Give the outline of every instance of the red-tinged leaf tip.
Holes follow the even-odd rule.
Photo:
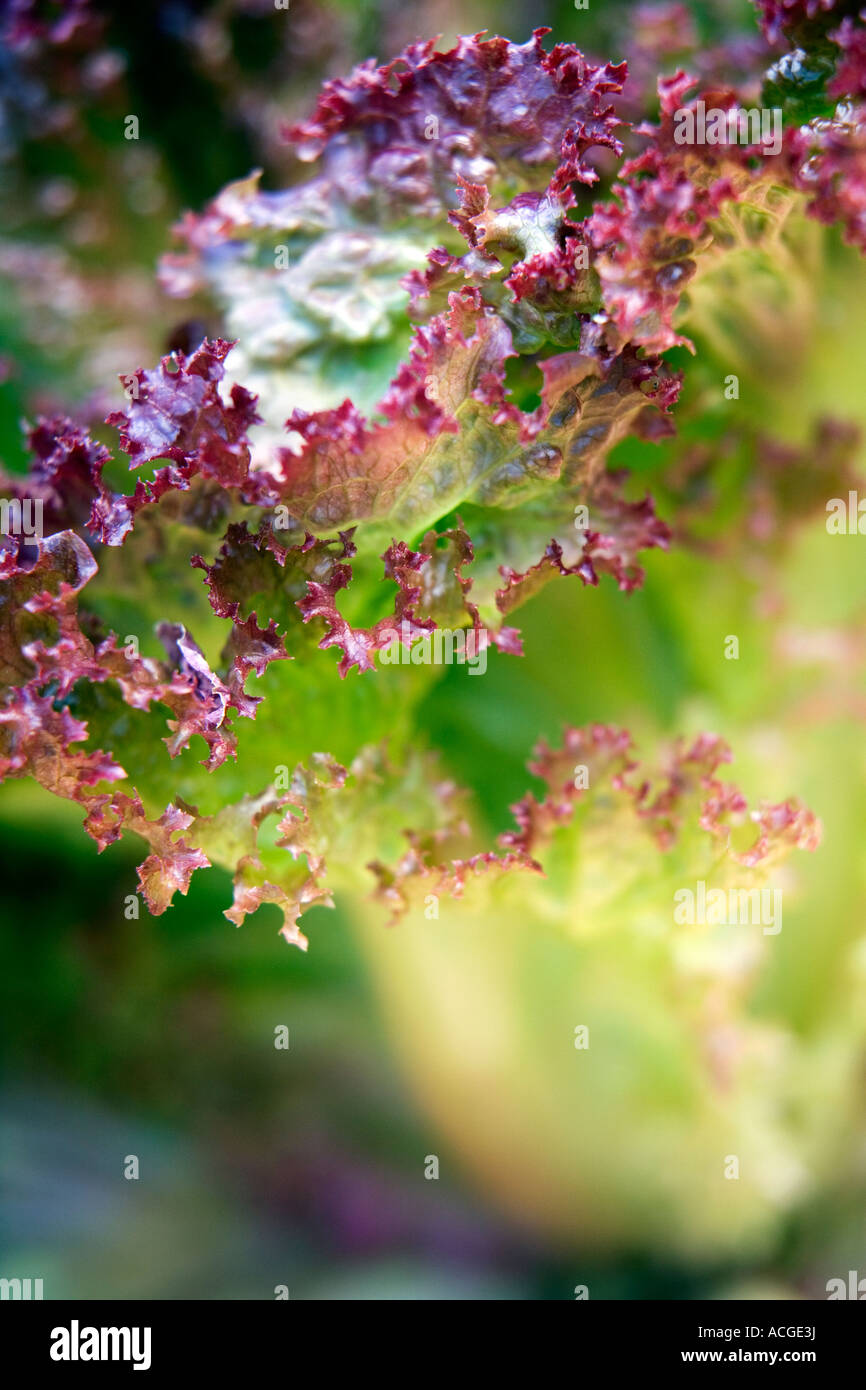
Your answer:
[[[866,96],[866,24],[863,19],[864,11],[860,10],[859,21],[850,15],[844,17],[839,28],[832,31],[829,36],[841,51],[835,74],[828,86],[828,95],[841,99],[850,98],[862,103]]]
[[[129,398],[127,409],[110,413],[105,422],[119,429],[121,446],[129,455],[132,468],[163,458],[172,462],[156,472],[152,481],[137,480],[133,495],[113,494],[102,487],[92,506],[89,528],[105,544],[120,545],[133,526],[136,512],[172,491],[187,491],[194,477],[206,478],[224,489],[237,489],[246,502],[265,502],[269,496],[266,477],[250,473],[249,429],[262,421],[256,410],[256,397],[235,383],[226,402],[218,387],[225,374],[224,361],[234,344],[222,339],[206,340],[188,357],[181,352],[163,358],[157,368],[121,377]]]
[[[358,66],[348,78],[326,82],[311,118],[285,130],[301,159],[324,157],[326,171],[339,163],[346,197],[357,188],[369,188],[419,215],[441,206],[441,189],[461,178],[490,178],[516,164],[534,165],[556,162],[566,130],[580,122],[588,140],[606,140],[617,120],[608,98],[621,92],[626,73],[624,64],[597,66],[588,62],[573,44],[557,44],[548,54],[542,45],[545,29],[537,29],[528,44],[516,45],[503,38],[461,37],[449,52],[437,53],[433,42],[413,44],[391,62],[378,68],[372,59]],[[435,122],[436,139],[431,138],[431,120]]]
[[[866,254],[866,103],[850,106],[845,113],[826,120],[816,120],[788,133],[785,153],[792,169],[795,186],[807,196],[809,213],[825,225],[839,224],[847,241]]]
[[[795,38],[804,25],[832,12],[839,0],[753,0],[759,14],[762,29],[769,42],[774,43],[783,37]]]

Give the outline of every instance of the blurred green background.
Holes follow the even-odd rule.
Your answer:
[[[483,681],[453,667],[426,697],[424,727],[448,770],[475,790],[482,818],[498,833],[529,781],[524,764],[535,739],[593,719],[626,724],[650,757],[663,739],[711,727],[734,745],[737,777],[751,798],[800,794],[826,824],[822,850],[796,866],[798,894],[747,1006],[751,1016],[784,1028],[796,1049],[800,1104],[829,1135],[811,1180],[763,1240],[715,1253],[674,1254],[635,1225],[609,1243],[526,1222],[501,1193],[545,1163],[494,1135],[484,1162],[472,1156],[475,1116],[458,1089],[460,1059],[427,1030],[449,988],[471,1052],[474,1022],[502,989],[483,926],[468,942],[463,981],[427,981],[409,929],[400,941],[358,903],[310,913],[306,957],[279,942],[269,906],[238,932],[221,917],[230,889],[220,870],[194,875],[189,895],[160,919],[123,917],[138,854],[126,843],[99,856],[80,828],[80,812],[23,783],[0,788],[6,878],[0,934],[0,1043],[3,1065],[0,1147],[0,1274],[44,1277],[46,1297],[269,1298],[284,1284],[293,1298],[567,1299],[583,1283],[594,1298],[821,1297],[827,1277],[863,1265],[865,1131],[863,1127],[864,881],[864,610],[859,539],[827,537],[821,511],[768,545],[754,539],[738,510],[759,430],[805,448],[822,415],[866,423],[861,341],[866,277],[834,233],[814,229],[777,306],[753,293],[748,256],[693,305],[698,364],[689,367],[682,409],[685,441],[729,460],[720,491],[732,514],[724,547],[650,555],[646,588],[630,597],[555,583],[521,612],[527,658],[493,656]],[[320,82],[369,54],[386,60],[412,39],[489,30],[523,41],[537,24],[605,59],[625,55],[635,7],[536,3],[290,3],[236,3],[93,6],[99,24],[77,44],[3,55],[0,275],[0,458],[22,465],[21,418],[79,403],[117,407],[116,376],[196,334],[153,286],[153,268],[176,218],[258,164],[273,188],[292,172],[277,127],[307,112]],[[535,1142],[552,1156],[562,1134],[605,1125],[604,1110],[563,1113],[547,1059],[529,1045],[493,1084],[551,1093],[551,1108]],[[618,453],[672,516],[679,496],[664,483],[684,446],[623,444]],[[756,33],[749,4],[689,5],[699,42],[707,48],[733,30]],[[554,954],[517,986],[542,1009],[567,967]],[[722,383],[727,370],[742,372],[741,437],[730,444]],[[616,1143],[639,1150],[646,1118],[638,1104]],[[125,114],[138,113],[143,137],[132,149],[122,136]],[[723,660],[725,634],[740,635],[741,661]],[[442,924],[440,966],[456,944],[452,922]],[[124,1157],[139,1157],[140,1181],[123,1179]],[[722,309],[746,302],[727,337]],[[425,1180],[427,1155],[440,1157],[440,1181]],[[290,1028],[289,1051],[274,1049],[277,1026]],[[643,1054],[638,1027],[625,1066]],[[615,963],[602,978],[616,1000]],[[510,924],[498,949],[516,951]]]

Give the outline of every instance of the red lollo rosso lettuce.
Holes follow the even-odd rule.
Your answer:
[[[715,775],[719,766],[731,760],[730,751],[718,737],[703,734],[692,745],[676,747],[668,767],[658,781],[641,774],[628,731],[597,724],[584,729],[566,728],[562,747],[554,750],[542,741],[528,769],[546,785],[542,801],[530,792],[511,808],[517,827],[499,836],[503,853],[488,851],[465,858],[449,858],[449,851],[467,837],[468,829],[458,807],[448,822],[425,836],[407,831],[410,848],[393,870],[379,863],[371,865],[378,878],[378,896],[392,906],[395,921],[408,910],[412,897],[430,893],[462,897],[468,877],[493,871],[502,872],[518,868],[542,875],[545,852],[557,836],[571,825],[583,804],[601,802],[611,796],[619,805],[608,813],[618,820],[622,809],[633,818],[633,833],[644,833],[666,852],[697,829],[721,843],[724,855],[749,871],[783,856],[792,848],[815,850],[821,829],[812,813],[793,799],[778,805],[763,804],[749,815],[747,801],[735,785],[721,782]],[[732,841],[733,830],[752,821],[755,836],[738,849]],[[585,787],[575,779],[575,766],[584,770]]]
[[[207,294],[222,314],[226,335],[123,377],[127,402],[107,419],[137,476],[133,492],[118,491],[111,451],[69,419],[40,419],[31,432],[32,474],[4,481],[7,497],[41,501],[44,537],[6,537],[2,554],[2,768],[79,803],[99,849],[131,830],[150,847],[138,875],[150,910],[161,913],[197,868],[219,862],[234,874],[233,922],[271,901],[283,911],[285,938],[305,945],[297,920],[341,882],[355,892],[373,862],[381,896],[399,908],[416,876],[458,895],[471,873],[542,870],[552,830],[569,821],[579,796],[562,771],[583,747],[663,852],[677,841],[683,787],[699,788],[694,823],[727,846],[727,818],[746,814],[742,794],[714,779],[724,753],[709,737],[677,755],[666,785],[632,782],[626,735],[598,728],[567,733],[564,754],[541,753],[535,769],[550,787],[543,802],[527,796],[501,846],[452,854],[451,797],[429,795],[432,767],[413,713],[433,677],[376,661],[397,634],[411,655],[435,629],[472,629],[480,648],[521,653],[514,613],[553,580],[610,578],[626,594],[643,583],[642,554],[688,536],[681,489],[700,459],[660,486],[672,512],[665,520],[610,455],[625,439],[667,440],[683,376],[660,355],[685,343],[689,313],[756,213],[768,238],[806,211],[863,246],[862,24],[822,6],[839,60],[828,89],[835,115],[787,129],[778,155],[750,146],[684,146],[674,140],[674,112],[704,97],[727,109],[741,97],[680,73],[659,82],[660,117],[627,133],[624,64],[592,64],[572,45],[467,37],[447,54],[418,43],[383,68],[369,62],[326,86],[310,119],[285,133],[313,177],[280,193],[261,192],[256,175],[234,184],[178,228],[184,248],[164,258],[162,280],[173,295]],[[756,841],[736,861],[751,867],[786,849],[815,847],[816,823],[796,802],[759,809]],[[796,6],[765,6],[766,29],[775,37],[794,30]],[[415,826],[397,869],[384,868],[407,824]],[[632,149],[607,192],[601,191],[628,138]],[[789,507],[815,504],[806,480]],[[106,630],[122,616],[135,641]]]

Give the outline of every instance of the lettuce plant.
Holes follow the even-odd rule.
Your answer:
[[[799,861],[820,844],[820,821],[789,787],[755,803],[719,773],[732,756],[723,737],[688,726],[673,743],[648,716],[636,737],[613,722],[563,723],[558,745],[537,744],[529,770],[537,782],[489,832],[483,756],[462,788],[426,723],[447,669],[430,658],[434,633],[469,633],[502,683],[524,662],[521,609],[563,641],[560,588],[601,588],[620,598],[685,566],[701,585],[680,623],[698,649],[702,601],[726,605],[743,634],[757,622],[750,582],[770,606],[794,529],[855,481],[856,429],[845,418],[815,421],[812,444],[770,439],[760,426],[772,384],[719,429],[706,364],[738,386],[759,359],[788,366],[808,321],[811,283],[834,272],[823,223],[866,250],[866,27],[831,4],[764,4],[766,46],[695,55],[694,72],[660,78],[656,102],[640,64],[590,62],[573,44],[466,36],[446,53],[425,42],[326,84],[309,119],[284,133],[312,177],[268,192],[254,172],[184,219],[159,274],[168,293],[218,309],[224,333],[122,377],[125,401],[92,433],[77,418],[38,419],[30,430],[31,474],[6,480],[7,507],[39,506],[39,533],[11,527],[2,542],[2,772],[77,803],[99,851],[129,833],[145,843],[137,889],[151,913],[163,913],[196,873],[218,865],[233,878],[225,915],[238,927],[265,902],[279,908],[285,941],[305,948],[335,895],[351,908],[415,1084],[444,1131],[504,1203],[564,1239],[634,1240],[696,1253],[762,1248],[786,1210],[824,1182],[857,1118],[852,1078],[863,1030],[827,1036],[822,1064],[833,1111],[811,1105],[815,1057],[782,1018],[770,1023],[751,1008],[773,940],[752,923],[676,921],[673,895],[697,883],[745,894],[779,881],[796,889]],[[763,103],[785,118],[780,143],[681,143],[682,114]],[[467,682],[481,722],[498,717],[485,680]],[[580,1028],[600,1062],[580,1070]],[[742,1167],[738,1183],[723,1180],[732,1154]],[[136,482],[123,487],[124,454]]]

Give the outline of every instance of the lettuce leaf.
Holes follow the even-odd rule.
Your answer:
[[[386,862],[382,841],[417,823],[409,871],[377,869],[392,901],[402,878],[437,873],[457,887],[474,870],[538,869],[553,826],[572,813],[570,793],[522,803],[505,853],[482,848],[437,864],[446,823],[411,813],[430,795],[420,703],[440,673],[381,661],[394,636],[410,650],[437,628],[466,628],[508,658],[523,649],[512,615],[553,580],[610,578],[626,594],[644,582],[643,553],[687,540],[689,468],[659,481],[666,517],[621,465],[622,446],[668,440],[683,374],[661,355],[684,345],[690,315],[700,329],[730,287],[717,272],[744,250],[777,243],[804,208],[861,240],[861,26],[833,15],[826,30],[841,57],[829,95],[840,103],[832,120],[788,129],[777,157],[753,147],[685,147],[674,140],[674,113],[711,89],[681,72],[660,82],[660,119],[633,132],[644,147],[623,163],[609,195],[603,183],[622,152],[624,65],[589,63],[572,44],[544,50],[542,29],[525,46],[475,35],[444,54],[421,43],[383,67],[364,63],[347,80],[327,83],[311,118],[287,133],[313,176],[287,191],[262,192],[256,174],[233,184],[179,229],[186,249],[166,258],[162,276],[175,295],[208,289],[240,344],[222,336],[124,377],[127,404],[107,418],[137,477],[132,492],[115,491],[116,460],[72,421],[41,419],[29,435],[35,463],[28,480],[5,480],[6,493],[43,502],[45,537],[3,542],[3,766],[77,801],[100,848],[130,829],[151,846],[139,878],[152,910],[162,912],[196,867],[220,861],[235,875],[234,922],[267,901],[282,908],[285,936],[300,945],[299,915],[329,897],[324,868],[350,825],[371,821],[341,869],[357,885],[359,865]],[[695,777],[705,797],[697,819],[714,836],[742,803],[713,778],[718,749],[686,751],[655,800],[622,779],[615,796],[667,849],[679,833],[678,788]],[[757,815],[756,860],[786,844],[813,845],[809,816],[785,802]],[[795,454],[767,454],[766,478],[790,477],[795,510],[811,485]],[[847,476],[831,432],[820,438],[832,473]],[[575,218],[581,195],[603,190],[584,218]],[[725,108],[739,100],[734,88],[713,97]],[[197,738],[207,756],[193,766]]]

